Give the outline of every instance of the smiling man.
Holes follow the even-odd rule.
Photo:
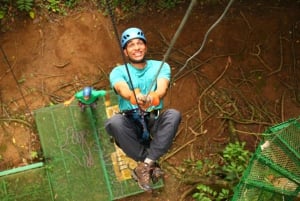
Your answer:
[[[146,191],[152,191],[150,180],[156,181],[161,177],[163,173],[158,164],[160,157],[164,155],[169,149],[172,144],[174,138],[181,120],[181,116],[180,112],[174,109],[167,109],[163,110],[163,99],[167,92],[169,86],[171,75],[170,66],[164,62],[162,66],[162,61],[153,60],[149,60],[145,58],[147,51],[147,40],[142,30],[134,27],[125,30],[122,35],[121,40],[121,45],[125,55],[128,59],[129,63],[115,67],[110,74],[110,82],[111,86],[118,96],[119,106],[120,112],[106,121],[105,126],[107,133],[113,137],[117,145],[130,157],[138,162],[138,166],[132,171],[132,176],[138,183],[141,188]]]

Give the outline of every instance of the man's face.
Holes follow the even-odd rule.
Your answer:
[[[147,49],[146,45],[143,40],[139,39],[131,39],[127,44],[126,48],[124,49],[124,53],[129,59],[132,63],[140,63],[144,62],[144,58],[147,51]]]

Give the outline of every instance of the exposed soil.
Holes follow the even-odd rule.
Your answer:
[[[165,159],[165,162],[175,167],[181,167],[186,159],[199,160],[222,150],[234,134],[247,143],[247,148],[253,152],[259,141],[259,135],[268,127],[299,116],[300,102],[300,87],[299,83],[300,73],[300,11],[299,4],[275,1],[268,2],[264,1],[250,1],[243,3],[237,1],[231,7],[225,17],[210,33],[202,50],[178,75],[177,73],[191,56],[200,48],[207,31],[223,12],[226,4],[220,4],[208,6],[199,4],[194,8],[167,61],[173,68],[173,82],[165,102],[166,108],[176,108],[182,112],[183,120],[170,153],[187,144],[182,149]],[[28,18],[16,19],[14,24],[2,24],[2,28],[5,32],[0,33],[0,42],[2,49],[0,67],[0,99],[1,103],[0,134],[0,171],[28,164],[38,160],[34,154],[42,155],[37,132],[34,126],[32,112],[39,108],[63,102],[84,86],[91,85],[99,89],[109,89],[108,74],[117,63],[123,63],[110,18],[101,14],[94,6],[88,5],[86,9],[71,12],[65,17],[40,15],[34,21]],[[162,60],[189,4],[182,4],[174,10],[160,11],[151,9],[140,11],[136,16],[125,18],[122,13],[118,13],[119,18],[117,26],[120,33],[127,27],[136,26],[143,29],[148,39],[149,57]],[[152,196],[144,194],[124,199],[128,200],[178,200],[188,187],[180,182],[173,174],[167,171],[164,189]],[[226,69],[229,56],[231,61]]]

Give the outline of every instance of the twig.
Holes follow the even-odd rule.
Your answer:
[[[272,68],[267,64],[265,62],[261,57],[260,55],[261,51],[259,43],[257,46],[256,44],[256,47],[258,51],[257,53],[250,53],[250,55],[256,56],[259,61],[264,65],[264,67],[271,71],[272,71]]]
[[[164,157],[163,158],[161,161],[161,162],[167,160],[168,159],[183,149],[188,145],[194,142],[197,138],[195,138],[187,142],[178,148],[174,151]]]
[[[175,82],[192,72],[197,69],[201,66],[207,63],[211,62],[211,60],[218,58],[229,57],[237,54],[227,54],[225,55],[216,55],[212,56],[205,60],[201,63],[188,70],[187,70],[180,74],[174,76],[173,82]]]
[[[64,63],[54,64],[53,65],[58,68],[63,68],[70,64],[72,62],[68,61]]]
[[[281,98],[281,121],[283,122],[285,120],[284,113],[284,105],[285,95],[285,91],[284,91]]]
[[[23,124],[30,128],[32,128],[32,124],[24,120],[11,118],[0,118],[0,121],[4,121],[5,122],[6,121],[11,122],[15,122]]]
[[[250,124],[255,124],[269,126],[274,125],[271,123],[267,122],[263,122],[248,120],[238,120],[231,117],[227,117],[229,116],[225,117],[218,117],[224,119],[228,119],[235,122],[236,123],[249,125]]]
[[[249,22],[242,11],[240,11],[240,14],[246,23],[250,31],[251,30],[253,29]]]
[[[280,64],[278,68],[279,69],[277,69],[274,71],[268,74],[267,76],[270,76],[281,71],[283,64],[283,47],[282,42],[282,38],[280,35],[279,39],[280,45]]]
[[[185,201],[187,196],[188,196],[193,193],[196,189],[198,185],[197,183],[196,185],[194,185],[190,187],[186,190],[184,191],[180,197],[179,201]]]
[[[0,77],[0,82],[6,75],[7,74],[14,69],[15,63],[16,65],[16,59],[13,64],[12,63],[11,68],[7,69],[4,74]]]
[[[215,82],[213,82],[204,90],[203,91],[200,96],[199,99],[200,100],[204,94],[218,82],[222,77],[225,73],[228,68],[231,64],[231,57],[228,57],[226,66],[225,67],[223,71],[214,81]]]
[[[249,135],[253,135],[257,136],[261,135],[261,133],[257,133],[245,131],[234,129],[234,131],[240,133]]]

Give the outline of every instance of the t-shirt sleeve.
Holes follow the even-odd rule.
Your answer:
[[[113,88],[117,82],[124,81],[126,81],[124,77],[123,76],[123,70],[122,66],[117,66],[119,67],[114,68],[110,74],[109,78],[110,80],[111,87]]]
[[[75,92],[75,97],[76,99],[80,99],[83,98],[83,93],[84,92],[80,91],[76,93]]]
[[[171,78],[171,71],[170,67],[168,63],[164,63],[158,76],[158,78],[164,78],[170,80]]]
[[[102,97],[106,95],[106,91],[104,90],[97,90],[99,91],[94,91],[95,96],[98,97]]]

